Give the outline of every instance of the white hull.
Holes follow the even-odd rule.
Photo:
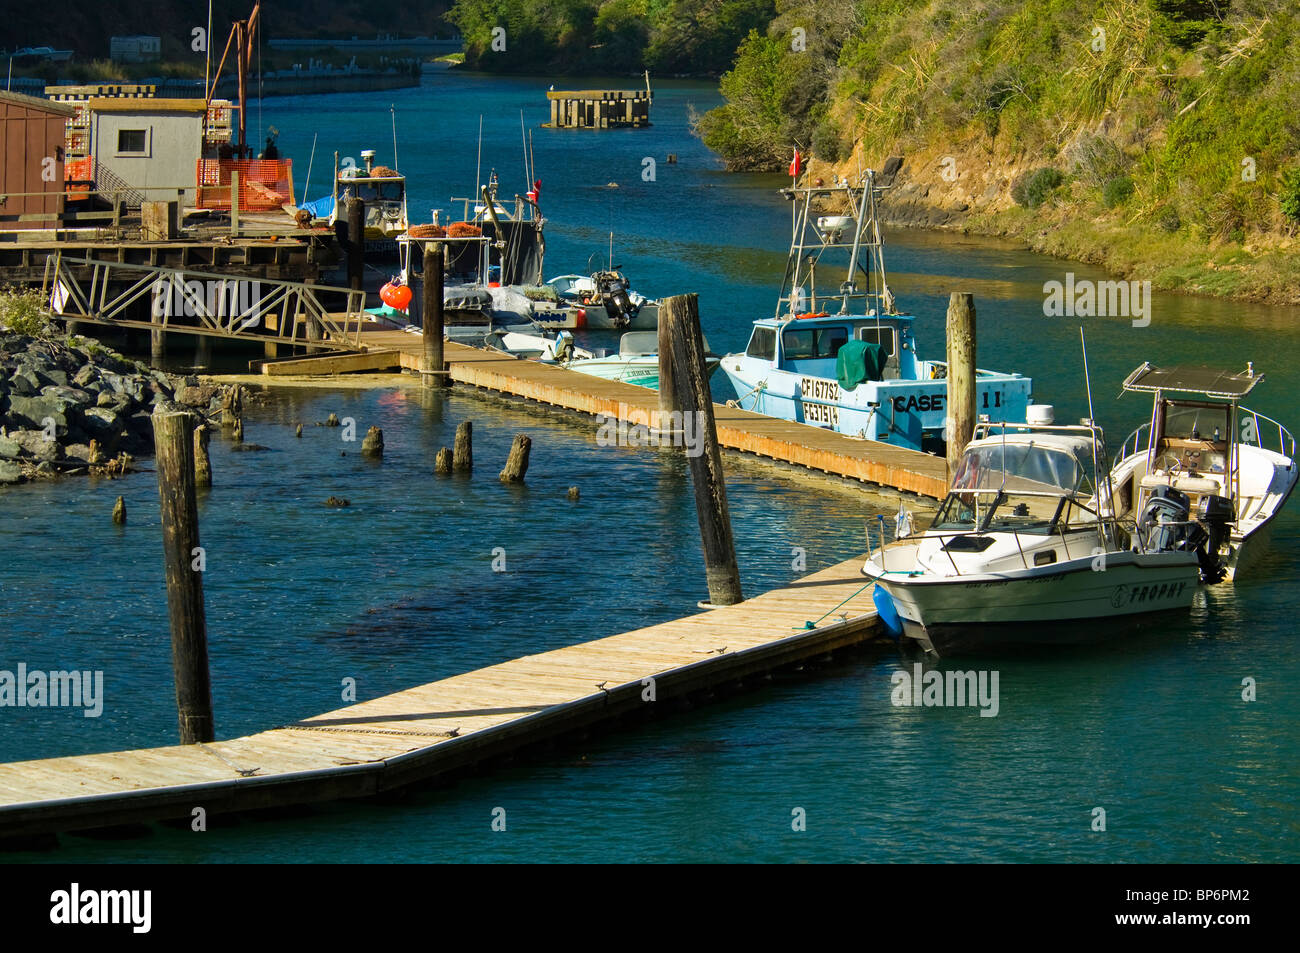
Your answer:
[[[956,649],[1001,642],[1055,643],[1062,640],[1057,623],[1108,620],[1152,612],[1188,608],[1197,589],[1200,571],[1193,553],[1140,554],[1129,552],[1110,552],[1103,561],[1091,555],[1053,565],[1020,570],[952,576],[921,572],[911,573],[919,540],[888,546],[883,555],[872,556],[864,568],[891,597],[908,636],[917,639],[928,650],[942,655]],[[1098,635],[1096,624],[1073,635]]]

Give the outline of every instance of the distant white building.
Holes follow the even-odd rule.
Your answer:
[[[110,42],[110,57],[113,62],[124,63],[157,62],[161,57],[160,36],[135,35],[133,36],[112,36]]]

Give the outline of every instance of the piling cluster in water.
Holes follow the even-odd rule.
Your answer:
[[[228,387],[201,383],[197,377],[177,377],[125,358],[84,337],[50,338],[0,332],[0,486],[71,473],[118,475],[130,469],[132,457],[154,453],[152,413],[161,404],[179,404],[211,420],[221,409]]]

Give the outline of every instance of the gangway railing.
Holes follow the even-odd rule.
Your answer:
[[[55,315],[70,320],[117,326],[258,341],[352,349],[360,347],[362,327],[367,319],[364,291],[306,283],[65,256],[60,252],[46,259],[41,293]],[[346,301],[344,313],[329,312],[322,300],[323,295],[338,295]],[[128,317],[138,301],[149,299],[149,321]],[[89,277],[78,277],[73,268],[83,273],[88,267]]]

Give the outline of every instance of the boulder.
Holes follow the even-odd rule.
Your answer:
[[[100,370],[93,364],[84,364],[74,375],[71,382],[73,386],[85,389],[91,384],[99,382],[100,376]]]
[[[20,444],[13,440],[7,437],[0,437],[0,460],[16,460],[21,456],[22,448]]]
[[[47,439],[42,430],[19,430],[10,433],[8,439],[19,445],[22,459],[47,460],[59,460],[62,455],[62,450],[58,443]]]
[[[197,408],[210,407],[213,401],[217,400],[219,406],[218,386],[210,384],[193,385],[185,384],[176,391],[175,398],[177,402],[185,406]]]
[[[0,485],[16,484],[23,481],[22,471],[17,463],[0,460]]]
[[[67,412],[75,406],[73,402],[56,395],[44,395],[37,396],[11,396],[8,417],[13,424],[43,431],[47,417],[53,419],[57,431],[60,428],[66,431],[68,424]]]
[[[40,392],[41,383],[37,371],[29,365],[19,363],[9,378],[10,390],[13,394],[21,396],[34,396]]]
[[[105,442],[107,437],[120,433],[124,424],[123,415],[112,407],[96,407],[83,408],[80,412],[80,417],[84,430],[89,434]]]

